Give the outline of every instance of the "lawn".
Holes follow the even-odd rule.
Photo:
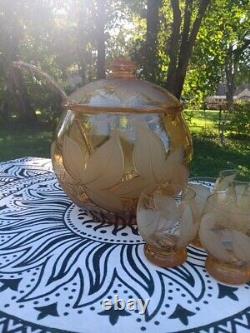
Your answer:
[[[189,125],[193,137],[194,153],[191,169],[192,176],[209,176],[213,177],[217,176],[220,170],[225,169],[238,169],[241,178],[250,180],[250,137],[242,139],[236,139],[226,135],[225,142],[225,146],[221,146],[219,138],[219,111],[213,110],[185,110],[184,115]]]
[[[239,140],[231,139],[227,138],[225,146],[221,145],[218,139],[214,138],[202,137],[196,134],[193,135],[194,153],[193,159],[191,167],[191,174],[194,176],[207,176],[216,177],[220,170],[227,169],[238,169],[240,176],[242,180],[250,180],[250,140]]]
[[[45,157],[49,157],[50,147],[52,136],[51,132],[43,128],[39,127],[32,128],[18,127],[15,126],[15,128],[10,128],[6,129],[0,128],[0,161],[4,161],[21,157],[28,156]]]
[[[218,135],[219,131],[219,111],[213,110],[185,110],[184,115],[190,126],[192,133],[203,134],[209,134]]]
[[[221,145],[218,138],[217,119],[218,121],[218,112],[211,111],[207,111],[206,119],[207,133],[204,131],[205,123],[203,111],[193,111],[191,122],[189,120],[189,125],[193,136],[194,154],[191,169],[191,176],[207,176],[216,177],[221,169],[226,169],[237,168],[243,178],[250,180],[250,139],[239,140],[233,139],[227,137],[225,146]],[[52,140],[52,132],[44,128],[37,127],[33,128],[18,127],[6,129],[0,128],[0,161],[4,161],[20,157],[26,156],[49,157],[50,148],[50,144]],[[217,135],[208,136],[209,131],[210,131]]]

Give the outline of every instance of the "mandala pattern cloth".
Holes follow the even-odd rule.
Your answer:
[[[0,164],[0,332],[56,332],[107,333],[148,332],[152,333],[185,332],[250,332],[250,285],[238,286],[233,287],[216,282],[205,270],[204,263],[206,256],[205,252],[197,248],[190,246],[188,250],[188,259],[186,263],[175,269],[163,269],[150,264],[144,257],[143,248],[144,244],[136,227],[113,226],[100,222],[94,222],[88,212],[75,206],[61,189],[52,170],[50,159],[25,158]],[[126,301],[133,299],[150,300],[146,311],[143,315],[136,309],[115,310],[114,304],[110,309],[103,309],[102,301],[106,299],[114,300],[115,295]]]

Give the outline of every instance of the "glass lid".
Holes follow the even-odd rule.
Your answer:
[[[103,107],[107,112],[176,112],[181,111],[182,107],[177,98],[161,87],[147,81],[136,79],[135,74],[136,65],[130,61],[122,59],[117,59],[112,64],[110,77],[107,79],[99,80],[88,84],[78,89],[72,94],[69,97],[69,102],[66,106],[73,111],[100,112]]]

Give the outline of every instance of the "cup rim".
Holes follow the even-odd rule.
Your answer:
[[[189,186],[188,185],[179,193],[175,195],[167,194],[165,195],[172,198],[173,198],[176,200],[180,199],[181,197],[181,200],[193,200],[196,196],[197,195],[196,191]],[[139,202],[142,197],[148,197],[150,196],[158,190],[163,189],[165,188],[161,185],[160,185],[153,190],[149,192],[145,191],[147,190],[142,191],[139,197]],[[188,196],[189,194],[189,198]]]
[[[217,210],[226,211],[229,213],[235,213],[239,215],[239,216],[244,215],[249,215],[250,213],[250,209],[243,209],[237,206],[237,199],[232,206],[232,202],[228,201],[220,204],[217,202],[213,204],[213,209]],[[217,191],[210,194],[207,199],[207,204],[211,203],[211,199],[214,198],[218,197],[218,195],[225,194],[227,193],[227,190],[223,191]],[[236,212],[235,209],[235,208],[238,208]],[[250,194],[245,196],[249,196],[250,198]],[[243,195],[244,197],[244,194]]]

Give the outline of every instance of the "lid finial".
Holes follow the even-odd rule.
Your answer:
[[[123,78],[127,79],[131,78],[135,78],[136,66],[136,64],[132,61],[127,58],[123,57],[119,57],[112,62],[111,67],[111,72],[112,70],[110,77],[113,78],[117,78],[121,79]]]

